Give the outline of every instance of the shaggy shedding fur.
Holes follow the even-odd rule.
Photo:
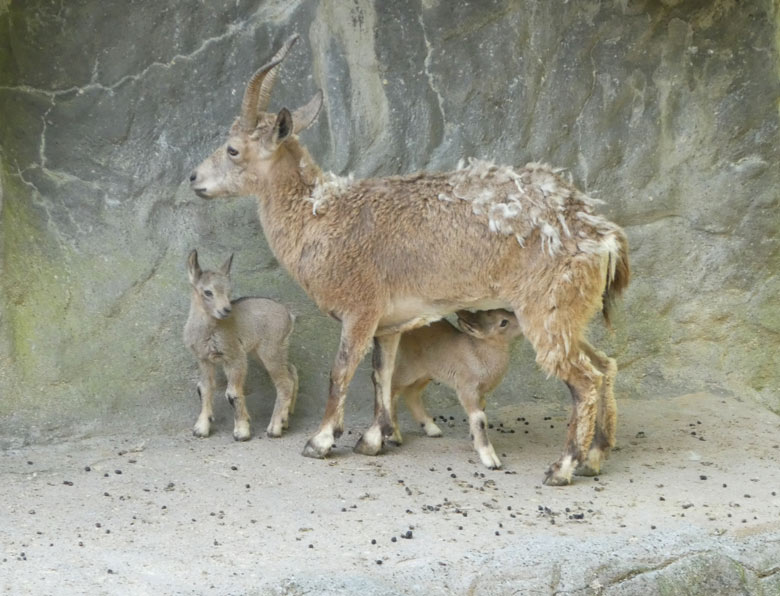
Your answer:
[[[322,310],[342,322],[341,340],[331,375],[328,401],[321,426],[304,448],[304,455],[324,458],[343,429],[344,403],[348,384],[365,353],[374,345],[375,420],[356,446],[356,452],[374,455],[381,450],[383,438],[392,435],[390,381],[400,334],[460,310],[512,309],[543,370],[560,378],[570,387],[575,406],[562,456],[547,471],[545,483],[557,485],[570,483],[573,469],[589,461],[587,472],[597,468],[614,440],[614,428],[600,412],[612,412],[610,403],[615,371],[609,360],[598,358],[583,336],[589,320],[600,308],[607,317],[613,300],[629,283],[627,237],[619,227],[593,212],[596,203],[547,166],[532,164],[516,169],[471,159],[455,171],[350,181],[322,172],[296,136],[314,121],[323,97],[318,93],[304,108],[267,113],[267,99],[250,97],[277,62],[271,62],[257,71],[245,93],[244,104],[254,108],[250,114],[244,109],[229,132],[227,142],[193,172],[190,178],[193,191],[203,198],[243,195],[257,196],[260,221],[272,252]]]

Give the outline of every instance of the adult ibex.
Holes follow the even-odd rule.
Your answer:
[[[628,285],[629,275],[626,235],[618,226],[593,213],[595,202],[543,165],[531,164],[519,169],[473,160],[448,173],[426,173],[355,181],[323,173],[296,136],[316,119],[322,104],[322,92],[296,111],[267,112],[271,91],[280,63],[298,37],[294,36],[248,82],[240,113],[222,146],[190,174],[191,188],[202,198],[237,195],[256,195],[260,221],[272,252],[321,309],[343,323],[340,344],[331,375],[329,395],[323,421],[304,449],[304,456],[323,458],[343,430],[344,402],[348,384],[373,340],[373,376],[376,397],[374,421],[355,446],[356,452],[373,455],[382,449],[383,437],[392,435],[390,383],[400,333],[429,323],[459,309],[513,309],[524,334],[535,349],[538,365],[568,383],[574,402],[564,453],[546,472],[547,485],[569,484],[573,473],[596,474],[614,441],[616,410],[612,389],[616,370],[614,361],[590,346],[583,336],[588,322],[600,307],[608,320],[612,300]]]

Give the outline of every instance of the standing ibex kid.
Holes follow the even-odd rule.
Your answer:
[[[200,378],[197,388],[203,406],[193,431],[196,436],[208,437],[213,416],[212,405],[215,383],[215,365],[222,365],[227,381],[226,398],[234,410],[234,439],[243,441],[250,438],[249,415],[245,404],[244,385],[247,369],[247,354],[253,354],[263,363],[276,389],[276,401],[267,432],[269,437],[281,437],[283,428],[287,428],[289,415],[293,413],[297,396],[298,380],[296,368],[288,361],[288,346],[294,318],[284,305],[266,298],[248,297],[231,300],[230,269],[233,255],[217,271],[202,271],[199,265],[197,251],[192,250],[188,259],[188,274],[191,287],[191,305],[183,336],[185,344],[198,359]]]
[[[344,428],[344,406],[348,385],[360,361],[374,342],[375,419],[354,449],[370,456],[382,450],[383,438],[392,435],[390,385],[400,334],[462,309],[480,310],[505,308],[513,310],[523,332],[536,351],[536,361],[545,371],[562,379],[570,390],[575,405],[562,456],[547,469],[545,483],[555,485],[569,484],[573,473],[596,474],[615,440],[614,400],[609,392],[616,370],[589,345],[584,335],[589,321],[599,309],[608,318],[613,301],[629,282],[628,243],[622,228],[593,212],[597,203],[544,165],[533,164],[517,169],[472,159],[454,171],[360,180],[344,179],[322,171],[296,136],[314,122],[322,105],[321,91],[297,111],[266,112],[279,65],[296,39],[294,35],[248,82],[239,116],[230,129],[226,142],[190,174],[191,189],[202,198],[247,195],[257,196],[259,218],[271,251],[322,310],[342,322],[341,340],[331,375],[329,395],[322,424],[304,447],[304,456],[324,458]],[[331,120],[331,127],[349,124]]]

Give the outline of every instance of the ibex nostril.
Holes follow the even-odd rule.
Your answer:
[[[190,182],[195,182],[195,181],[197,177],[197,173],[194,171],[190,174],[189,178]]]

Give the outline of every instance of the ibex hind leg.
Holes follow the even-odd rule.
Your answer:
[[[553,306],[542,301],[533,302],[531,307],[521,304],[515,308],[525,335],[536,351],[536,360],[543,370],[555,375],[566,383],[572,395],[573,405],[564,451],[560,458],[549,466],[545,474],[544,484],[557,486],[570,484],[574,470],[584,461],[594,435],[596,414],[603,375],[594,366],[579,342],[590,313],[576,301],[566,300],[571,298],[562,291],[548,299]]]
[[[424,380],[410,387],[404,394],[406,404],[416,421],[419,422],[428,437],[442,437],[442,431],[427,411],[422,400],[422,395],[425,388],[428,384],[428,380]]]
[[[400,338],[400,333],[396,333],[374,338],[373,368],[373,379],[375,390],[375,413],[373,422],[354,447],[355,452],[367,455],[375,455],[380,452],[385,438],[393,435],[391,384],[397,350]]]
[[[258,355],[269,374],[276,390],[275,406],[266,432],[269,437],[281,437],[283,429],[287,428],[297,389],[297,370],[287,363],[287,345],[281,345],[278,350],[261,352]]]
[[[343,431],[344,405],[347,389],[356,369],[369,347],[376,325],[377,318],[372,320],[360,319],[355,321],[345,320],[343,324],[339,349],[331,374],[329,392],[324,416],[319,429],[307,442],[303,451],[303,456],[315,458],[325,458],[332,448],[336,437],[340,436]]]
[[[588,476],[594,476],[599,474],[604,461],[615,444],[617,417],[617,406],[614,394],[614,384],[617,372],[617,365],[615,360],[583,341],[581,345],[583,349],[603,376],[603,381],[599,394],[595,432],[593,440],[584,461],[575,469],[575,475]]]

